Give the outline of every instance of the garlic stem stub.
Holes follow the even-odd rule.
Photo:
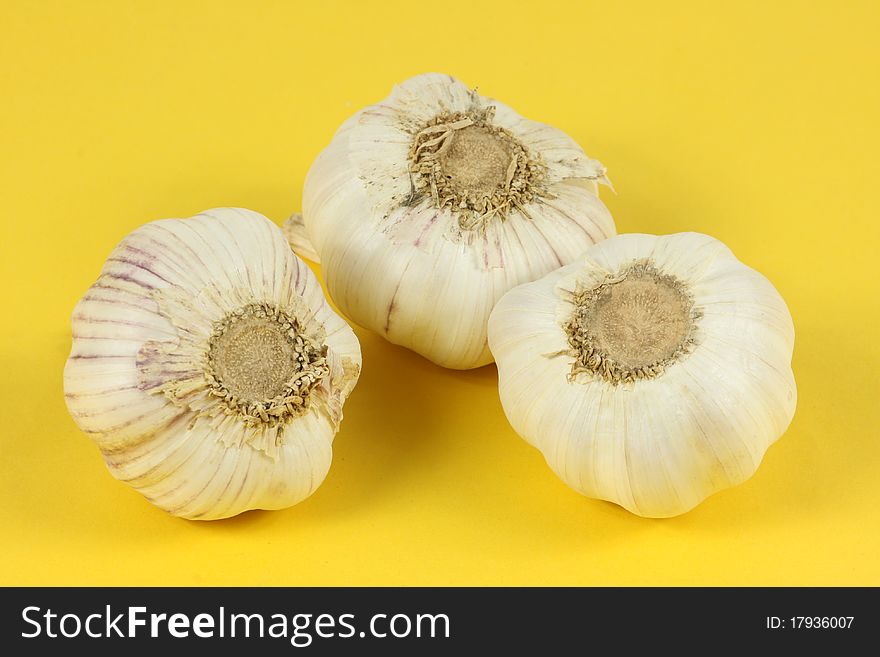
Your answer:
[[[327,304],[319,284],[307,265],[294,255],[280,229],[262,215],[243,209],[219,208],[189,218],[154,221],[131,232],[110,254],[97,281],[77,304],[72,317],[73,345],[63,373],[67,407],[78,426],[98,445],[112,474],[141,492],[149,501],[174,515],[195,519],[223,519],[254,508],[277,509],[293,505],[310,495],[324,479],[332,460],[332,442],[342,418],[342,406],[358,380],[361,364],[360,346],[352,330]]]
[[[306,257],[319,257],[329,293],[341,311],[354,321],[448,368],[469,369],[492,362],[486,335],[488,315],[504,292],[571,262],[595,243],[616,233],[612,217],[598,197],[598,183],[608,183],[603,165],[587,156],[571,138],[555,128],[523,118],[501,102],[479,95],[451,76],[425,73],[403,82],[382,102],[362,109],[344,123],[309,170],[303,190],[303,217],[293,217],[286,227],[293,248]]]
[[[797,393],[791,366],[795,330],[784,300],[765,277],[740,262],[722,242],[697,232],[660,236],[636,234],[618,235],[591,248],[579,260],[504,295],[489,320],[489,341],[498,366],[500,400],[513,429],[543,453],[549,466],[565,483],[586,496],[612,501],[643,517],[670,517],[688,511],[715,492],[745,481],[756,471],[767,448],[783,434],[793,418]]]

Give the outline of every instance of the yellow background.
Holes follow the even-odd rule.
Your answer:
[[[877,2],[783,2],[691,3],[537,2],[170,2],[4,2],[0,30],[0,169],[2,320],[0,339],[0,550],[0,584],[625,585],[880,585],[880,442],[878,390],[880,98]],[[396,81],[430,70],[449,72],[530,117],[562,128],[607,165],[618,195],[602,190],[621,232],[705,231],[725,241],[743,261],[766,274],[786,298],[798,327],[794,363],[800,398],[795,421],[752,479],[674,520],[645,520],[567,489],[507,424],[497,398],[494,365],[470,372],[446,371],[361,329],[364,375],[348,404],[329,477],[313,497],[288,511],[248,513],[228,521],[201,523],[171,518],[110,477],[96,449],[66,414],[60,374],[70,346],[69,314],[117,241],[143,222],[225,205],[249,207],[280,223],[299,206],[305,170],[341,122],[359,107],[382,99]]]

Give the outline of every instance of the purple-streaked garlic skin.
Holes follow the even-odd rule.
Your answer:
[[[357,381],[361,361],[359,343],[348,325],[331,310],[313,273],[291,251],[280,229],[262,215],[243,209],[218,208],[187,219],[170,219],[151,222],[130,233],[111,253],[98,278],[75,307],[72,318],[73,343],[63,376],[66,401],[73,420],[98,445],[112,474],[141,492],[148,500],[172,514],[195,519],[225,518],[249,509],[284,509],[308,497],[322,483],[332,460],[332,442],[342,417],[342,405]],[[278,364],[285,365],[289,380],[278,379]]]
[[[485,331],[490,311],[505,292],[577,259],[588,247],[615,234],[614,221],[597,194],[598,183],[607,183],[605,168],[560,130],[521,117],[503,103],[484,97],[448,75],[424,74],[403,82],[382,102],[362,109],[345,122],[311,167],[303,188],[303,219],[294,218],[287,228],[294,248],[307,257],[318,256],[331,298],[346,316],[397,344],[406,346],[443,367],[469,369],[492,362]]]

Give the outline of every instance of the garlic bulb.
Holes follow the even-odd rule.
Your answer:
[[[261,215],[244,209],[215,209],[188,219],[172,219],[150,222],[130,234],[112,251],[98,279],[76,306],[72,319],[73,347],[64,372],[64,390],[69,411],[80,428],[97,443],[112,474],[141,492],[149,501],[175,515],[197,519],[225,518],[253,508],[276,509],[293,505],[311,494],[324,479],[332,458],[331,444],[342,417],[342,406],[358,379],[361,361],[359,344],[350,327],[331,310],[313,273],[291,251],[279,228]]]
[[[405,81],[380,103],[363,109],[347,120],[311,167],[303,191],[303,221],[306,234],[291,239],[292,246],[305,256],[303,245],[309,240],[320,259],[330,296],[348,317],[397,344],[413,349],[441,366],[466,370],[492,361],[486,338],[487,317],[497,300],[512,287],[535,279],[577,258],[587,247],[615,233],[613,220],[597,194],[597,184],[606,181],[604,166],[588,157],[571,138],[554,128],[522,118],[504,104],[477,94],[450,76],[427,73]],[[287,229],[296,234],[299,224],[295,217]]]
[[[787,429],[795,411],[796,389],[791,366],[794,337],[793,322],[782,298],[766,278],[739,262],[724,244],[704,234],[686,233],[664,236],[631,234],[616,236],[593,247],[576,262],[506,294],[496,306],[489,321],[489,341],[498,366],[501,401],[510,423],[523,438],[542,451],[548,464],[565,483],[585,495],[614,502],[641,516],[664,517],[684,513],[713,493],[746,480],[756,471],[767,448]]]

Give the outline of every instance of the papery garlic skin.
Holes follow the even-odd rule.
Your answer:
[[[745,481],[756,471],[767,448],[785,432],[794,414],[797,394],[791,363],[794,341],[793,321],[781,296],[765,277],[741,263],[723,243],[703,234],[683,233],[663,236],[631,234],[617,236],[592,247],[581,259],[532,283],[515,288],[500,300],[489,320],[489,341],[498,366],[500,399],[510,423],[521,436],[543,453],[548,464],[565,483],[586,496],[612,501],[643,517],[668,517],[684,513],[715,492]],[[644,368],[628,379],[601,364],[603,355],[592,340],[592,369],[575,366],[579,353],[572,345],[572,319],[592,289],[610,305],[610,288],[635,264],[679,283],[692,303],[693,330],[678,353],[656,369]],[[603,331],[625,339],[651,339],[650,332],[634,325],[613,327],[607,317],[593,327],[596,335]],[[638,312],[652,308],[650,294],[632,294],[617,310]]]
[[[280,229],[263,216],[247,210],[221,207],[190,218],[153,221],[130,233],[111,253],[97,281],[77,304],[72,317],[73,345],[63,376],[67,406],[77,425],[97,443],[112,474],[141,492],[149,501],[174,515],[195,519],[227,518],[249,509],[277,509],[291,506],[309,496],[322,483],[332,460],[332,442],[341,420],[343,404],[356,383],[361,365],[360,346],[350,327],[328,306],[318,282],[306,264],[293,255]],[[280,397],[274,401],[247,399],[263,386],[275,387]],[[282,384],[271,379],[290,373]]]
[[[479,95],[451,76],[426,73],[403,82],[383,102],[364,108],[345,122],[311,167],[303,189],[304,229],[320,260],[330,296],[346,316],[397,344],[406,346],[442,366],[459,369],[474,368],[492,362],[486,335],[487,318],[497,300],[510,288],[535,279],[577,258],[587,247],[616,233],[613,220],[597,194],[597,183],[606,182],[604,166],[588,157],[572,139],[555,128],[522,118],[503,103]],[[486,173],[508,178],[500,183],[496,210],[471,211],[457,190],[436,191],[436,182],[413,170],[414,159],[444,161],[449,170],[476,151],[461,125],[477,121],[468,137],[498,153],[485,155]],[[459,168],[455,182],[467,179],[469,171]],[[447,132],[430,126],[432,121],[451,126]],[[466,150],[453,158],[457,145]],[[492,139],[482,139],[480,130],[486,131]],[[306,240],[291,240],[295,248]],[[494,156],[501,159],[492,171]]]

